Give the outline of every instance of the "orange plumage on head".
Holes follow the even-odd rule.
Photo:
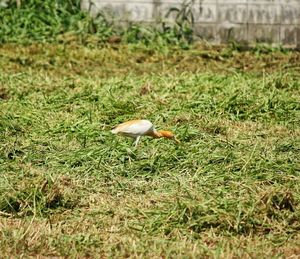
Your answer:
[[[174,134],[170,131],[163,130],[159,130],[158,132],[161,137],[168,138],[174,138]]]

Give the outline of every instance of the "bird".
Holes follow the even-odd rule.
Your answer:
[[[134,145],[135,149],[137,147],[141,137],[144,136],[150,136],[154,138],[163,138],[172,139],[176,141],[178,143],[180,142],[171,131],[161,130],[157,131],[152,123],[148,120],[142,119],[138,119],[140,120],[132,120],[124,122],[114,127],[111,131],[111,133],[120,135],[133,138],[135,141],[134,140]]]

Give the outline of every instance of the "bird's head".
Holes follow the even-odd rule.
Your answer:
[[[159,130],[161,131],[158,131],[160,137],[162,137],[175,140],[177,143],[181,143],[180,142],[171,131]]]

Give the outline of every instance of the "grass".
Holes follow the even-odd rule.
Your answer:
[[[269,258],[284,258],[300,254],[300,213],[299,155],[300,151],[299,106],[299,52],[277,52],[259,53],[248,51],[240,52],[231,48],[195,46],[186,51],[169,47],[159,51],[148,46],[115,44],[96,47],[73,44],[44,44],[36,43],[26,46],[3,44],[0,49],[0,144],[0,250],[3,257],[19,256],[30,257],[42,256],[81,257],[158,257]],[[172,129],[181,141],[180,146],[171,141],[143,138],[138,150],[133,149],[131,140],[112,135],[109,130],[118,123],[132,118],[148,118],[160,129]]]
[[[22,45],[27,44],[39,43],[72,42],[76,41],[83,45],[95,45],[95,43],[100,45],[106,42],[117,42],[121,41],[129,43],[138,43],[142,42],[146,45],[156,46],[158,49],[167,45],[177,45],[187,49],[193,40],[193,22],[186,16],[191,16],[189,4],[185,8],[184,13],[176,8],[170,11],[177,17],[175,23],[167,23],[161,22],[155,26],[137,24],[131,23],[126,26],[120,26],[116,18],[107,12],[102,12],[92,17],[87,11],[81,10],[81,0],[70,0],[66,1],[56,0],[32,0],[20,1],[21,5],[17,9],[17,1],[3,1],[0,7],[0,20],[2,21],[0,29],[0,43],[17,43]]]

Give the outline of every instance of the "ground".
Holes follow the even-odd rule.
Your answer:
[[[26,257],[123,257],[158,258],[173,257],[196,258],[202,257],[219,258],[293,258],[300,255],[300,184],[299,180],[300,134],[299,122],[300,116],[300,53],[263,47],[243,51],[234,47],[196,45],[186,50],[168,47],[160,50],[142,45],[115,44],[98,46],[82,46],[78,43],[58,44],[4,45],[0,46],[0,172],[0,249],[3,257],[19,256]],[[132,140],[112,135],[109,130],[121,121],[143,118],[151,120],[158,129],[172,130],[180,140],[180,144],[164,139],[143,138],[137,151],[132,147]]]

